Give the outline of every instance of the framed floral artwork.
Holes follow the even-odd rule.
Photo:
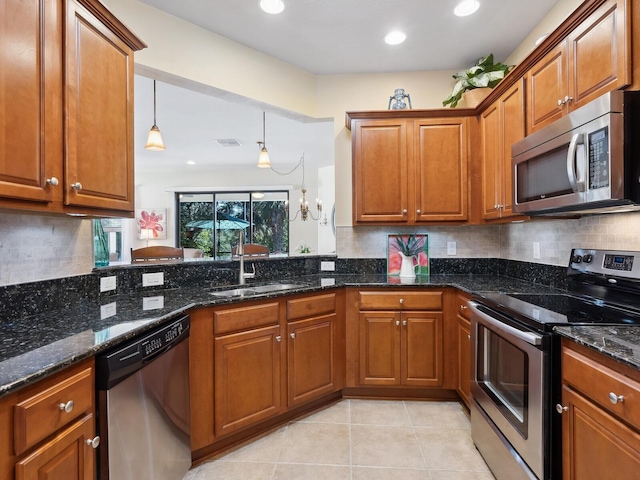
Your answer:
[[[142,240],[163,239],[167,239],[166,218],[166,209],[142,209],[140,210],[136,210],[136,218],[137,238]]]
[[[400,275],[402,260],[402,255],[412,258],[415,274],[423,276],[429,274],[428,238],[428,234],[389,234],[387,245],[387,275]]]

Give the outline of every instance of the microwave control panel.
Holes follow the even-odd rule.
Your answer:
[[[610,178],[609,134],[608,127],[604,127],[588,134],[589,160],[589,189],[605,188],[609,186]]]

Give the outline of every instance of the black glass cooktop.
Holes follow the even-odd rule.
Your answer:
[[[581,298],[564,294],[518,294],[489,293],[480,295],[484,299],[483,303],[506,314],[511,315],[528,324],[538,329],[549,330],[554,326],[561,325],[588,325],[592,324],[615,325],[625,324],[634,325],[640,325],[640,311],[613,306],[596,299]]]

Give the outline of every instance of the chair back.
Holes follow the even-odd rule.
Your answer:
[[[244,252],[244,256],[252,256],[269,257],[269,247],[266,245],[254,244],[250,243],[243,245]],[[232,256],[237,256],[237,245],[232,248]]]
[[[182,248],[163,246],[152,246],[150,247],[145,247],[134,250],[132,247],[131,252],[131,263],[141,263],[145,262],[152,263],[173,263],[183,261],[184,257],[184,249]]]

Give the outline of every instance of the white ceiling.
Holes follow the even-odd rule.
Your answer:
[[[140,0],[145,3],[276,58],[316,74],[359,73],[461,69],[489,52],[493,52],[496,60],[504,60],[559,0],[480,0],[480,9],[473,15],[461,18],[454,16],[453,11],[459,0],[284,0],[285,8],[281,14],[273,15],[263,12],[259,7],[259,0]],[[384,43],[384,36],[392,30],[402,29],[408,36],[402,45],[390,46]]]
[[[283,14],[273,16],[262,11],[257,0],[140,0],[148,4],[291,64],[317,74],[462,69],[487,52],[493,52],[497,60],[504,60],[539,22],[558,0],[481,0],[480,10],[470,17],[458,18],[452,14],[458,0],[286,0]],[[178,168],[188,168],[198,172],[229,166],[255,167],[259,150],[256,142],[262,139],[262,106],[247,99],[239,102],[223,94],[221,99],[162,81],[157,82],[157,122],[167,148],[164,152],[152,152],[144,149],[148,132],[153,122],[153,93],[151,76],[162,79],[162,75],[150,75],[135,77],[135,143],[137,172],[174,171]],[[292,169],[304,152],[307,165],[322,166],[333,162],[333,122],[302,123],[286,115],[271,111],[266,117],[266,142],[274,167],[283,170]],[[385,45],[383,38],[390,29],[403,29],[407,35],[406,43],[395,46]],[[241,147],[221,147],[214,139],[235,138],[241,143]],[[197,162],[195,166],[186,165],[188,159]]]

